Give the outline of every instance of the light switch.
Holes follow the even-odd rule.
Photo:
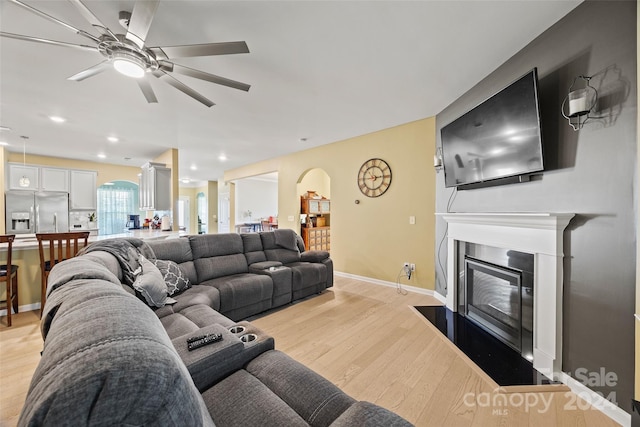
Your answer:
[[[295,221],[294,220],[294,216],[293,215],[289,215],[288,217],[288,221],[291,222]]]
[[[415,225],[416,221],[415,220],[415,216],[410,216],[409,219],[409,224],[414,225]]]

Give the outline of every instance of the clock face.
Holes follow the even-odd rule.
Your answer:
[[[357,182],[360,190],[363,194],[369,197],[378,197],[385,193],[389,187],[391,183],[392,174],[389,166],[383,159],[373,158],[365,162],[361,167],[358,174],[358,178]]]

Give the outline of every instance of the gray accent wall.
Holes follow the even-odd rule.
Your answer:
[[[545,172],[529,182],[453,192],[452,188],[444,188],[444,172],[437,173],[436,212],[446,212],[449,203],[451,212],[571,212],[576,214],[565,233],[565,270],[563,312],[563,370],[582,382],[579,369],[599,373],[602,368],[617,375],[617,385],[589,387],[615,399],[620,407],[630,413],[633,394],[634,362],[634,321],[636,254],[637,192],[637,166],[636,1],[587,1],[575,9],[440,113],[437,117],[437,146],[441,144],[439,129],[534,68],[538,69],[545,164]],[[587,123],[582,130],[575,132],[561,115],[560,107],[575,76],[582,75],[594,76],[591,83],[599,91],[598,118]],[[446,268],[447,246],[445,221],[436,218],[436,290],[446,296],[446,280],[441,266]]]

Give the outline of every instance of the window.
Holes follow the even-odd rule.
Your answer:
[[[97,214],[99,231],[101,235],[116,234],[124,232],[130,215],[139,213],[138,185],[127,181],[113,181],[112,183],[106,184],[99,187],[97,192],[98,200],[98,210]]]

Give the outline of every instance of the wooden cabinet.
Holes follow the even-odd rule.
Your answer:
[[[330,251],[331,236],[331,232],[330,227],[304,227],[303,230],[303,239],[305,242],[305,246],[306,250],[317,250]]]
[[[302,235],[306,250],[319,250],[330,251],[330,217],[331,203],[329,199],[308,198],[301,195],[301,213],[306,216],[302,229]]]
[[[70,188],[69,201],[71,210],[97,210],[97,172],[93,171],[71,170],[70,173]]]
[[[56,168],[42,167],[40,170],[41,185],[40,186],[41,190],[46,191],[52,191],[69,192],[69,170],[65,169]]]
[[[39,167],[36,166],[8,163],[8,183],[9,189],[16,190],[40,190],[39,181]],[[23,177],[28,178],[28,186],[21,186],[20,182]]]
[[[139,197],[140,209],[145,210],[171,210],[171,169],[157,165],[149,164],[142,167],[140,178]]]

